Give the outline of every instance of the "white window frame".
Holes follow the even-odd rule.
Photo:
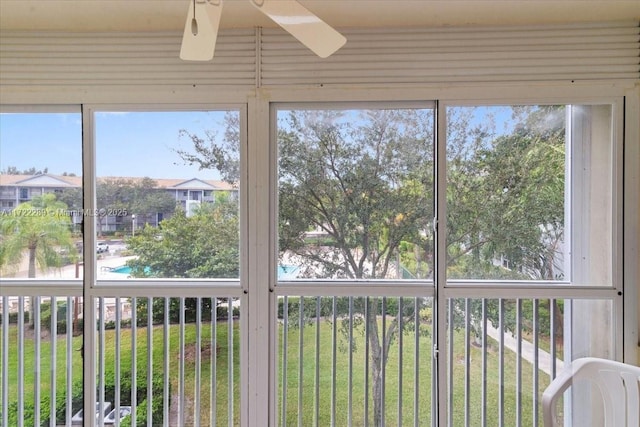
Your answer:
[[[243,378],[241,393],[241,418],[243,426],[254,426],[275,425],[277,414],[274,397],[277,387],[269,362],[276,354],[274,344],[277,331],[273,324],[276,296],[270,285],[274,269],[273,228],[277,223],[274,201],[277,195],[271,183],[274,170],[273,133],[271,103],[328,102],[405,102],[439,99],[439,111],[446,105],[475,104],[566,104],[611,103],[616,105],[614,115],[617,142],[624,140],[624,175],[623,204],[617,224],[626,234],[616,236],[615,244],[623,252],[613,255],[622,261],[621,278],[613,289],[587,288],[594,298],[613,298],[622,316],[614,327],[621,350],[617,357],[631,363],[639,363],[638,342],[639,316],[637,311],[640,276],[640,169],[640,87],[632,82],[533,82],[529,86],[521,83],[503,84],[413,85],[409,84],[375,85],[366,88],[333,86],[317,87],[290,87],[248,90],[199,87],[196,93],[190,88],[160,87],[152,86],[134,91],[122,87],[111,90],[81,88],[25,90],[19,88],[3,89],[0,112],[77,111],[81,104],[83,111],[84,148],[85,210],[94,207],[95,182],[90,178],[95,167],[92,111],[135,110],[219,109],[227,104],[244,110],[244,185],[241,198],[242,228],[244,235],[241,239],[241,286],[233,289],[241,292],[242,339],[241,366]],[[89,259],[83,281],[46,281],[26,290],[20,280],[3,280],[0,295],[50,295],[53,288],[58,295],[73,295],[78,283],[83,283],[87,298],[111,295],[124,290],[128,296],[149,296],[148,288],[120,288],[121,283],[95,282],[95,256],[86,252],[95,250],[95,225],[85,232],[85,259]],[[583,290],[566,286],[540,287],[526,289],[510,287],[490,287],[469,289],[465,286],[446,286],[436,298],[443,299],[460,296],[473,297],[492,297],[498,292],[508,291],[510,297],[535,298],[539,297],[570,298]],[[163,296],[185,296],[185,288],[177,289],[166,283],[158,282]],[[85,383],[89,394],[87,402],[95,397],[95,379],[87,378]],[[446,425],[446,402],[439,407],[440,425]],[[85,357],[85,369],[95,369],[95,361]],[[198,295],[198,287],[189,289],[188,296]],[[87,404],[84,411],[91,413],[92,408]],[[443,219],[445,211],[438,211],[438,216]],[[222,104],[211,104],[212,99]]]

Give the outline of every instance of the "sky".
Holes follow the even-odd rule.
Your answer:
[[[178,149],[191,149],[192,143],[188,138],[179,136],[182,129],[202,136],[207,129],[221,137],[224,132],[223,120],[225,111],[185,111],[179,112],[99,112],[95,114],[97,176],[114,176],[188,179],[192,178],[209,179],[219,179],[219,173],[211,170],[200,171],[197,166],[186,165],[174,150]],[[82,138],[81,113],[16,113],[12,114],[0,114],[0,171],[12,165],[23,171],[34,166],[38,171],[47,168],[50,174],[72,173],[80,176],[82,172],[81,144]],[[482,122],[491,113],[499,118],[498,133],[507,131],[510,115],[505,107],[475,108],[476,118],[471,122]]]
[[[212,130],[222,137],[224,112],[219,111],[209,112],[100,112],[95,115],[96,141],[96,160],[97,176],[114,176],[188,179],[196,177],[202,179],[219,179],[215,171],[200,171],[197,166],[186,165],[174,150],[179,149],[191,149],[192,143],[188,138],[179,136],[181,129],[203,136],[205,130]],[[73,173],[80,176],[82,172],[82,133],[80,113],[18,113],[14,114],[0,114],[0,171],[12,165],[22,170],[34,167],[39,170],[46,168],[52,174]]]

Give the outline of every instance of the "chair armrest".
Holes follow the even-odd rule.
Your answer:
[[[556,408],[557,402],[563,394],[572,384],[575,371],[574,366],[570,365],[559,374],[545,390],[542,397],[543,415],[544,427],[554,427],[556,424]]]

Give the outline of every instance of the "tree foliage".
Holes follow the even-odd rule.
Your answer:
[[[334,111],[319,110],[278,112],[278,239],[280,255],[286,262],[299,266],[305,278],[400,279],[407,274],[415,278],[432,278],[434,257],[432,224],[434,200],[433,111],[413,109],[363,111]],[[449,278],[482,279],[554,279],[562,272],[557,258],[563,243],[564,217],[564,179],[565,157],[563,108],[553,107],[516,107],[512,109],[512,128],[498,132],[491,113],[478,120],[478,108],[447,110],[446,185],[447,213],[447,273]],[[375,424],[380,426],[380,372],[392,341],[399,331],[399,319],[406,315],[405,326],[411,324],[414,311],[395,312],[384,334],[380,334],[378,316],[389,309],[377,298],[366,298],[354,308],[369,327]],[[201,137],[189,134],[194,150],[179,152],[185,161],[216,169],[231,182],[237,182],[239,143],[237,128],[229,121],[229,131],[222,140],[212,133]],[[496,324],[499,315],[497,308],[491,305],[485,309],[489,319]],[[480,306],[475,304],[471,311],[474,319],[480,319]],[[310,231],[319,232],[324,236],[320,241],[310,239]],[[508,269],[496,261],[508,259]],[[464,310],[464,305],[454,303],[456,311]],[[507,328],[514,327],[514,322],[507,322]]]
[[[203,204],[192,217],[187,217],[184,211],[180,209],[170,218],[163,221],[159,228],[147,226],[127,241],[129,249],[138,256],[127,263],[132,269],[132,275],[136,277],[189,278],[239,278],[239,223],[237,202],[228,195],[219,195],[214,204]]]
[[[448,275],[453,278],[494,279],[498,278],[554,280],[563,272],[557,260],[564,236],[564,180],[565,158],[563,107],[518,107],[514,112],[519,119],[511,132],[494,138],[488,134],[475,139],[451,139],[451,147],[474,144],[473,150],[453,150],[447,165],[447,217]],[[509,270],[493,268],[493,262],[502,258],[508,260]]]
[[[359,113],[359,117],[346,120],[345,113],[332,111],[292,111],[280,121],[278,142],[279,154],[279,238],[280,250],[294,255],[305,263],[307,277],[380,278],[397,277],[396,254],[402,242],[411,241],[421,245],[427,245],[425,233],[433,217],[432,180],[431,173],[433,152],[430,110],[374,110]],[[320,230],[330,237],[331,247],[320,247],[306,244],[307,231]]]
[[[175,152],[182,158],[184,162],[190,165],[198,165],[199,169],[204,170],[216,170],[220,172],[224,180],[233,185],[238,185],[240,174],[240,117],[236,112],[230,111],[225,114],[223,126],[225,130],[221,137],[213,130],[207,130],[204,135],[200,135],[184,130],[180,130],[180,136],[189,140],[190,144],[189,149],[179,149]]]
[[[20,204],[9,214],[0,216],[0,266],[16,266],[22,261],[24,257],[28,257],[28,277],[32,278],[36,277],[37,267],[43,270],[54,267],[61,267],[64,260],[75,255],[76,251],[71,232],[71,220],[66,212],[67,206],[63,203],[57,200],[54,194],[48,193],[36,197],[30,202]]]
[[[158,228],[147,226],[127,241],[128,247],[138,257],[127,262],[132,269],[131,274],[136,277],[185,278],[239,278],[239,222],[237,202],[228,194],[218,194],[214,204],[202,204],[193,216],[187,217],[183,209],[178,209],[172,217],[163,221]],[[153,321],[160,321],[168,314],[170,321],[176,321],[180,315],[180,302],[175,297],[169,300],[169,312],[165,314],[165,307],[163,299],[158,298],[153,301]],[[197,300],[193,298],[185,298],[185,321],[195,321]],[[140,320],[147,321],[147,299],[138,299],[136,309]],[[210,319],[212,310],[210,298],[203,298],[200,302],[204,320]],[[221,304],[226,300],[218,298],[218,303]]]
[[[43,169],[38,169],[34,167],[28,168],[30,169],[20,170],[15,166],[8,166],[5,170],[0,171],[1,174],[14,175],[40,175],[48,173],[48,168],[46,167]]]
[[[155,215],[159,213],[166,215],[172,214],[176,206],[175,198],[163,189],[159,189],[156,181],[148,177],[140,179],[114,178],[99,178],[96,187],[96,205],[100,213],[105,213],[97,216],[98,232],[101,234],[105,217],[110,212],[121,213],[121,216],[129,216],[133,214],[137,216],[137,223],[143,225],[149,222],[155,223]],[[60,197],[72,210],[82,210],[82,188],[70,188],[63,191]]]
[[[54,194],[48,193],[36,197],[30,202],[19,204],[10,214],[0,216],[0,268],[16,268],[26,256],[28,260],[28,278],[35,278],[37,273],[37,266],[42,271],[52,268],[60,268],[66,260],[73,260],[77,255],[71,232],[71,220],[66,211],[67,205],[57,200]],[[30,307],[35,307],[34,298],[30,298]],[[33,316],[29,316],[29,325],[33,326]]]

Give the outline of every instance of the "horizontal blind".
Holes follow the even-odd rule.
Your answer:
[[[286,32],[278,29],[223,30],[218,37],[214,60],[207,62],[189,62],[178,59],[182,34],[177,32],[149,33],[115,33],[3,32],[0,36],[0,86],[35,86],[184,85],[205,85],[252,88],[257,85],[268,87],[377,84],[536,81],[640,79],[640,29],[636,21],[592,24],[522,27],[355,29],[341,30],[348,40],[345,46],[329,58],[320,59]]]
[[[318,58],[290,36],[279,30],[263,30],[261,42],[261,81],[263,86],[342,84],[415,83],[480,82],[618,79],[640,79],[640,30],[637,22],[615,23],[532,27],[407,29],[372,30],[358,29],[343,31],[348,40],[345,46],[332,56],[323,60]]]
[[[4,33],[0,36],[0,76],[2,85],[171,85],[215,85],[256,87],[256,42],[255,29],[244,30],[222,31],[217,40],[215,58],[208,62],[181,61],[179,55],[182,35],[175,32],[167,33]]]

